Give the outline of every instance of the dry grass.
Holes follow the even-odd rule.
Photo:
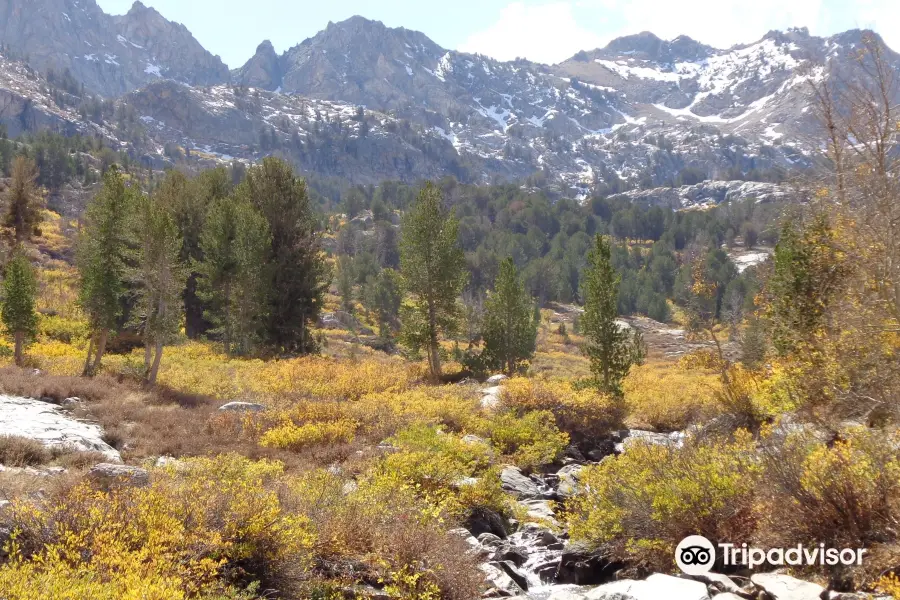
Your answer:
[[[0,464],[10,467],[17,467],[36,466],[44,464],[51,460],[51,453],[40,443],[29,438],[18,436],[0,436]]]

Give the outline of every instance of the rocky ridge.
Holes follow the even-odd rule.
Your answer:
[[[522,60],[507,62],[442,48],[423,34],[358,17],[328,25],[323,31],[281,54],[266,40],[246,64],[232,71],[203,49],[186,29],[138,2],[125,16],[106,16],[92,0],[0,0],[0,13],[9,15],[0,37],[7,54],[0,78],[0,94],[36,99],[47,118],[29,118],[21,100],[0,115],[10,133],[47,127],[68,131],[96,128],[79,115],[42,101],[57,84],[47,80],[49,70],[65,70],[88,91],[98,91],[141,119],[141,128],[103,121],[104,134],[150,164],[168,164],[165,145],[176,145],[215,160],[255,160],[267,154],[282,154],[306,171],[368,184],[391,178],[407,181],[450,175],[467,182],[522,181],[582,198],[599,188],[606,193],[633,190],[634,199],[684,208],[750,194],[779,199],[789,192],[772,186],[729,182],[778,178],[816,164],[818,127],[811,84],[849,69],[868,32],[853,30],[823,39],[800,29],[769,33],[757,42],[719,50],[682,36],[667,42],[648,32],[612,41],[607,47],[583,52],[556,66]],[[36,79],[30,90],[15,89],[26,57]],[[900,57],[888,50],[886,58],[900,68]],[[687,189],[700,178],[706,189]],[[681,181],[687,171],[694,181]]]

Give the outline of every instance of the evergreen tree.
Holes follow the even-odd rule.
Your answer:
[[[198,275],[198,296],[208,307],[204,315],[214,326],[211,332],[221,337],[227,354],[248,354],[259,339],[266,315],[270,274],[267,267],[272,238],[266,220],[248,203],[238,199],[229,198],[215,201],[210,210],[199,238],[199,246],[204,259],[193,266]]]
[[[404,307],[402,315],[403,337],[406,344],[416,350],[424,347],[427,351],[430,375],[436,382],[441,376],[441,362],[438,343],[440,335],[455,332],[459,315],[457,299],[466,281],[465,256],[458,242],[458,221],[443,208],[440,189],[428,182],[420,192],[413,206],[405,216],[401,230],[401,269],[405,292],[411,295],[410,303]]]
[[[224,167],[202,171],[198,176],[191,180],[184,180],[185,188],[183,192],[176,195],[179,201],[175,208],[176,219],[183,242],[181,253],[181,261],[191,266],[184,293],[185,317],[185,334],[192,339],[198,338],[209,329],[210,323],[205,320],[205,312],[208,308],[198,294],[198,280],[200,275],[196,267],[203,259],[200,240],[206,218],[212,204],[229,196],[232,190],[231,176]]]
[[[7,210],[4,220],[4,225],[12,230],[16,244],[27,241],[35,231],[40,222],[42,197],[36,185],[37,172],[34,161],[27,157],[19,155],[15,158],[12,168],[10,185],[6,197]]]
[[[602,391],[617,396],[621,395],[621,383],[635,361],[635,342],[630,333],[617,322],[618,287],[620,280],[611,263],[611,252],[608,238],[597,234],[594,247],[588,255],[588,267],[584,275],[583,290],[585,311],[580,321],[580,328],[586,340],[583,351],[588,358],[593,376],[592,383]]]
[[[122,303],[126,290],[126,256],[128,249],[128,234],[127,221],[135,205],[138,192],[125,185],[125,180],[115,167],[111,167],[104,176],[103,184],[97,195],[88,203],[81,232],[76,245],[76,261],[79,272],[79,302],[87,317],[92,333],[88,348],[83,375],[88,376],[99,370],[110,332],[117,330],[122,312]]]
[[[3,285],[4,295],[2,309],[2,320],[7,332],[13,335],[15,342],[15,361],[17,366],[22,366],[24,358],[24,347],[26,338],[36,336],[37,322],[37,315],[35,309],[35,303],[37,291],[37,283],[34,269],[21,249],[17,249],[7,265]]]
[[[399,274],[391,269],[384,269],[376,276],[370,276],[364,289],[363,300],[367,309],[374,312],[377,320],[379,337],[385,340],[391,339],[397,322],[402,300],[402,294]]]
[[[183,188],[175,182],[176,175],[170,175],[153,195],[139,197],[134,217],[135,237],[140,242],[133,260],[137,265],[132,271],[132,282],[135,286],[134,292],[137,302],[132,319],[143,328],[145,349],[145,369],[147,382],[153,385],[156,381],[164,348],[179,331],[183,315],[183,302],[182,297],[188,272],[180,257],[183,242],[175,219],[176,194],[183,192]]]
[[[341,308],[346,312],[352,314],[354,311],[353,275],[351,267],[351,259],[346,255],[339,255],[337,262],[337,288],[338,294],[341,300]]]
[[[317,322],[331,278],[331,273],[321,250],[321,234],[317,220],[312,210],[305,182],[295,176],[291,167],[282,160],[270,157],[248,170],[244,182],[236,189],[236,195],[249,201],[266,219],[271,234],[270,279],[268,286],[271,290],[265,336],[267,342],[281,351],[306,353],[315,350],[315,341],[309,326]]]
[[[501,263],[494,291],[490,293],[486,302],[482,336],[484,340],[484,348],[482,355],[485,366],[492,369],[502,369],[506,375],[513,376],[522,366],[527,361],[533,357],[536,348],[537,324],[533,318],[534,300],[527,292],[524,284],[519,277],[512,258],[508,258]]]

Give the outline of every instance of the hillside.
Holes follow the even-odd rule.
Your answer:
[[[125,145],[137,160],[159,167],[174,162],[163,150],[168,145],[221,157],[251,161],[277,152],[305,171],[367,184],[393,178],[408,182],[447,174],[465,182],[526,181],[584,198],[593,189],[621,191],[696,183],[702,179],[776,181],[813,165],[819,130],[810,82],[821,82],[850,68],[866,32],[852,31],[821,39],[802,29],[770,33],[758,42],[721,51],[683,37],[667,42],[648,32],[615,40],[604,48],[584,51],[556,66],[521,61],[504,62],[439,47],[424,34],[357,17],[333,24],[279,56],[267,41],[245,65],[231,71],[199,46],[187,30],[138,3],[123,17],[106,16],[90,0],[41,0],[28,10],[11,0],[2,9],[12,16],[0,36],[6,54],[2,90],[16,99],[0,115],[10,134],[50,125],[62,130],[88,130],[92,119],[114,143]],[[106,116],[57,114],[95,103],[92,93],[105,97]],[[30,118],[21,99],[34,97],[37,114],[55,113],[55,118]],[[36,72],[27,91],[20,82],[24,59]],[[344,118],[359,112],[368,125],[359,131]],[[58,104],[48,107],[42,89]],[[898,64],[896,54],[887,52],[890,63]],[[316,109],[321,101],[334,109]],[[115,116],[128,113],[128,124]]]

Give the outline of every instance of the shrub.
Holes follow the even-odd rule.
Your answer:
[[[293,450],[299,450],[305,447],[313,445],[348,443],[353,441],[357,425],[354,421],[341,420],[333,422],[327,422],[309,423],[299,426],[292,423],[285,424],[269,430],[261,436],[260,442],[262,446]]]
[[[13,531],[9,562],[0,568],[0,595],[7,597],[47,597],[41,589],[49,583],[62,587],[65,581],[79,591],[70,597],[151,598],[236,597],[227,580],[246,584],[255,579],[289,590],[297,584],[309,567],[314,536],[307,518],[286,514],[271,483],[282,471],[281,464],[265,461],[253,462],[235,454],[211,459],[188,459],[181,467],[155,470],[149,487],[119,487],[109,492],[96,491],[84,482],[39,505],[17,500],[10,509]]]
[[[553,414],[558,428],[569,435],[576,442],[587,441],[601,437],[612,429],[620,427],[624,415],[623,408],[619,402],[607,396],[590,389],[575,390],[570,383],[565,381],[539,380],[515,378],[504,383],[500,397],[502,406],[520,416],[533,411],[548,411]]]
[[[651,428],[660,431],[682,430],[691,424],[712,418],[722,411],[715,396],[721,386],[719,376],[707,370],[692,370],[667,364],[651,363],[632,368],[623,385],[628,413],[628,422],[634,426]]]
[[[773,544],[788,540],[791,544],[824,542],[830,547],[864,547],[876,541],[886,542],[885,533],[890,531],[900,514],[900,436],[858,428],[845,433],[843,438],[830,446],[801,431],[791,435],[780,445],[767,445],[764,452],[766,473],[761,515],[767,516],[762,536]]]
[[[35,466],[45,464],[51,460],[51,452],[36,440],[20,436],[0,436],[0,465],[15,467]]]
[[[671,567],[674,548],[686,535],[699,534],[715,541],[743,541],[752,530],[754,490],[761,470],[753,457],[754,441],[747,432],[739,431],[731,441],[689,440],[684,447],[635,443],[626,453],[585,470],[581,478],[586,492],[570,501],[568,517],[572,539],[584,542],[594,548],[601,548],[615,559],[628,561],[637,566],[651,570],[668,571]]]
[[[569,436],[558,429],[555,424],[554,415],[548,411],[532,411],[521,416],[511,413],[505,413],[483,420],[477,432],[488,437],[495,448],[517,465],[527,470],[550,464],[560,458],[569,442]]]

